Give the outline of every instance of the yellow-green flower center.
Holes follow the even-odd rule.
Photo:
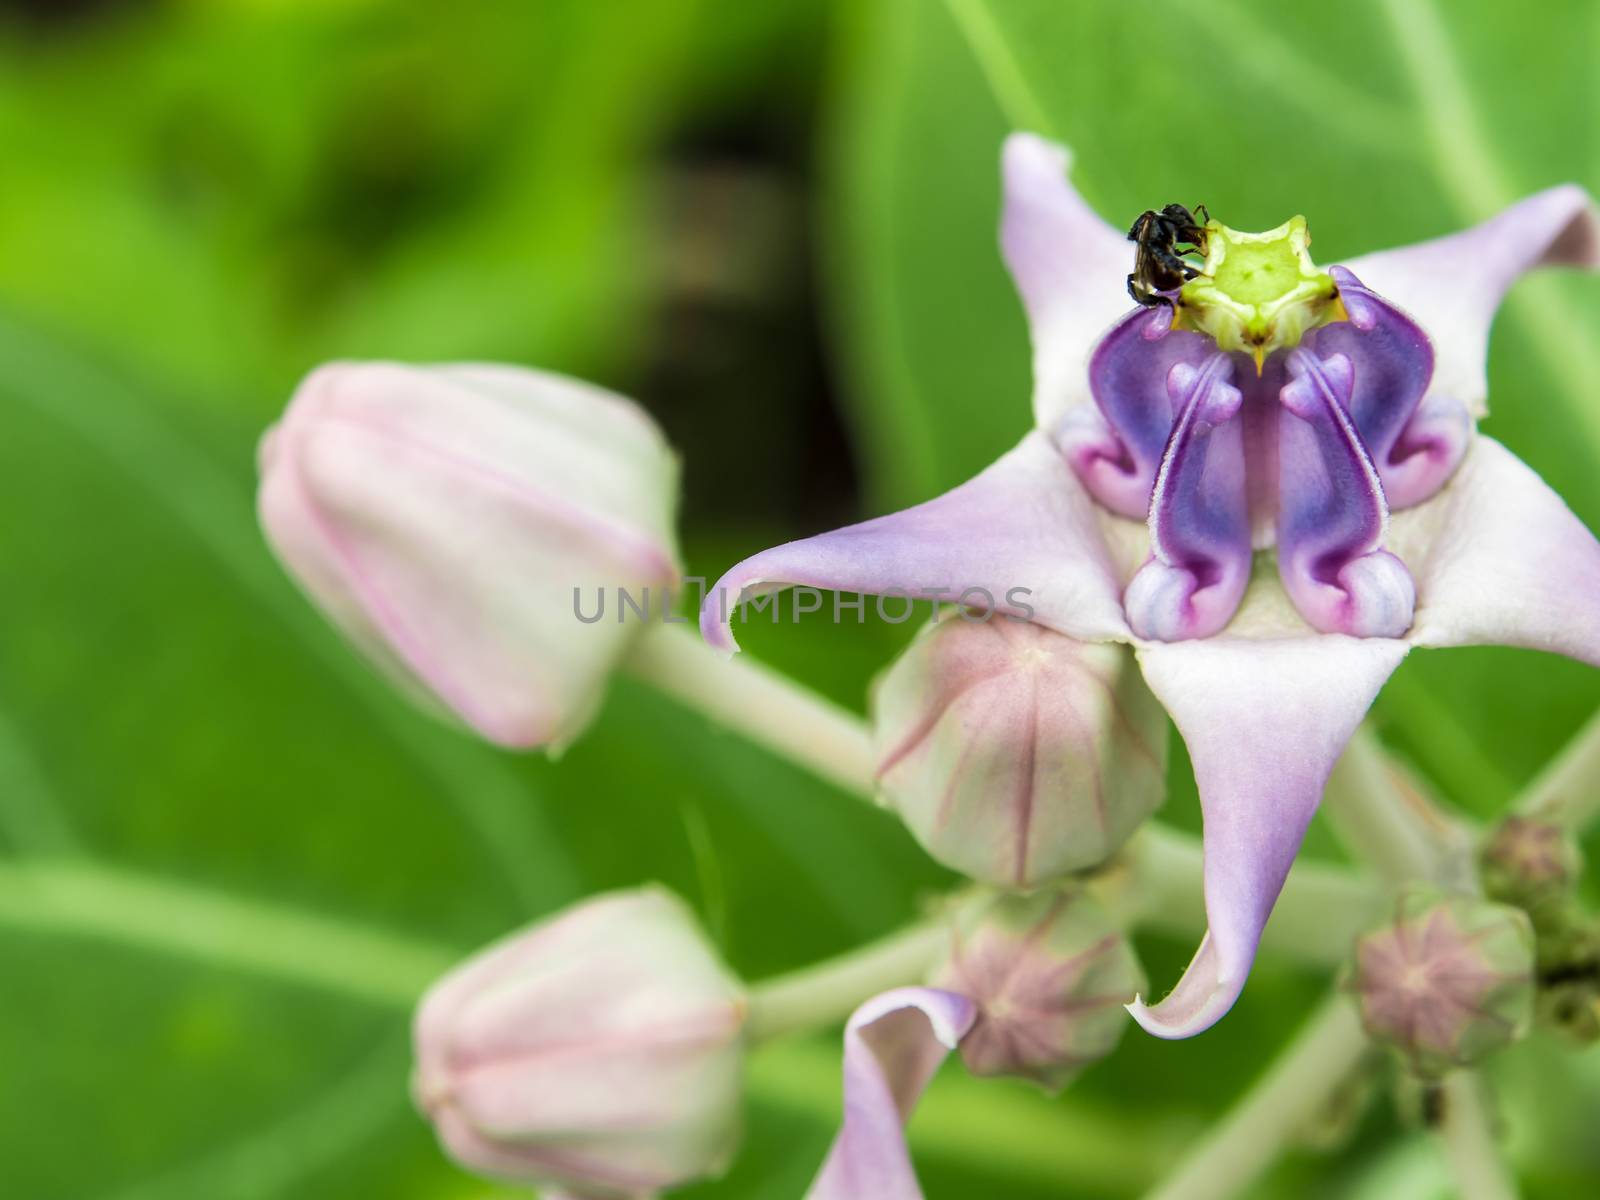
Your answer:
[[[1252,353],[1259,371],[1265,358],[1276,350],[1294,347],[1306,331],[1345,317],[1334,279],[1312,262],[1308,250],[1310,236],[1304,216],[1296,216],[1275,229],[1261,233],[1240,233],[1213,219],[1206,224],[1207,256],[1201,275],[1184,284],[1179,294],[1175,324],[1211,335],[1221,350]]]

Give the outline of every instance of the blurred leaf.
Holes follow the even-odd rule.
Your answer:
[[[644,149],[667,117],[698,0],[625,0],[613,6],[554,0],[530,5],[395,3],[277,6],[153,5],[44,45],[0,24],[0,139],[9,147],[0,184],[0,295],[12,309],[78,332],[197,393],[249,400],[281,396],[313,364],[332,357],[491,358],[618,372],[649,281],[639,273]]]
[[[998,160],[1006,123],[957,31],[935,2],[884,0],[872,4],[836,6],[846,63],[825,153],[830,166],[828,269],[834,338],[845,354],[846,399],[865,463],[868,499],[875,512],[916,503],[969,478],[1019,439],[1029,425],[1027,340],[1021,314],[997,254]]]

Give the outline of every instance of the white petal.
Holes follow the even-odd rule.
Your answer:
[[[1484,222],[1453,235],[1362,256],[1345,264],[1365,285],[1410,313],[1434,341],[1437,357],[1432,389],[1462,401],[1478,416],[1484,414],[1487,389],[1485,368],[1489,328],[1506,290],[1525,272],[1541,264],[1600,268],[1600,223],[1593,200],[1583,188],[1569,183],[1548,189],[1522,200]]]
[[[1133,265],[1134,249],[1123,234],[1105,223],[1074,189],[1066,176],[1071,157],[1066,148],[1032,134],[1018,133],[1007,139],[1003,155],[1004,207],[1001,235],[1002,251],[1028,313],[1034,358],[1034,407],[1037,426],[1050,431],[1067,408],[1088,401],[1087,364],[1090,351],[1117,318],[1135,305],[1127,293],[1125,279]]]
[[[1419,646],[1498,644],[1550,651],[1600,666],[1600,543],[1535,472],[1494,439],[1479,436],[1449,484],[1431,501],[1393,517],[1389,545],[1410,567],[1417,581],[1418,609],[1408,640]]]
[[[1226,1014],[1242,990],[1262,931],[1323,792],[1331,768],[1387,678],[1404,657],[1409,647],[1397,640],[1324,635],[1258,640],[1225,635],[1216,638],[1142,646],[1138,653],[1148,683],[1174,719],[1193,761],[1204,815],[1204,885],[1209,931],[1173,992],[1153,1008],[1137,1000],[1128,1009],[1147,1031],[1165,1038],[1183,1038],[1201,1032]]]

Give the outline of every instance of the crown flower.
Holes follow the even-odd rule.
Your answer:
[[[954,491],[905,511],[769,549],[734,565],[707,597],[701,627],[712,646],[736,650],[726,615],[744,598],[796,583],[873,594],[942,587],[956,595],[984,589],[996,614],[1026,618],[1079,642],[1130,642],[1149,688],[1174,720],[1194,764],[1204,816],[1206,935],[1181,980],[1159,1005],[1132,1004],[1134,1018],[1159,1037],[1184,1037],[1203,1031],[1228,1011],[1244,986],[1260,936],[1333,766],[1383,684],[1412,648],[1496,644],[1549,650],[1600,666],[1600,544],[1538,475],[1475,426],[1485,413],[1488,330],[1504,292],[1536,265],[1600,266],[1600,229],[1588,194],[1571,184],[1535,194],[1476,227],[1439,239],[1318,267],[1301,217],[1260,235],[1206,225],[1206,267],[1131,308],[1124,284],[1131,247],[1069,185],[1063,148],[1019,133],[1005,144],[1002,248],[1029,318],[1033,347],[1035,428],[995,464]]]

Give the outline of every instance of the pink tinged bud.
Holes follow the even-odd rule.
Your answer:
[[[559,746],[576,736],[599,702],[605,678],[645,623],[630,609],[622,621],[618,588],[636,598],[649,588],[652,617],[678,574],[673,529],[678,462],[649,417],[630,402],[589,385],[539,372],[494,365],[408,366],[390,363],[343,363],[320,367],[301,384],[282,419],[261,441],[258,508],[266,535],[284,565],[323,612],[392,679],[431,709],[446,708],[489,740],[511,747]]]
[[[1401,896],[1393,920],[1358,939],[1350,988],[1356,994],[1363,1023],[1370,1037],[1395,1049],[1421,1076],[1434,1078],[1455,1067],[1469,1065],[1525,1036],[1533,1017],[1535,948],[1533,931],[1526,914],[1508,905],[1418,888]]]
[[[1581,871],[1582,860],[1576,841],[1561,823],[1516,815],[1505,818],[1494,830],[1481,852],[1480,863],[1484,887],[1489,896],[1531,911],[1535,918],[1569,898]]]
[[[1080,642],[1036,625],[993,614],[981,623],[965,612],[952,612],[922,632],[875,686],[872,707],[879,784],[884,803],[899,812],[915,837],[933,858],[975,879],[998,886],[1027,888],[1099,864],[1114,854],[1164,798],[1166,715],[1144,684],[1130,652],[1123,646]]]
[[[683,902],[656,887],[592,898],[491,946],[436,983],[422,1001],[414,1021],[415,1102],[433,1122],[445,1151],[465,1167],[490,1177],[565,1190],[575,1196],[613,1198],[641,1196],[722,1170],[734,1150],[740,1122],[743,1021],[747,1010],[742,988],[718,961]]]
[[[966,1066],[977,1076],[1014,1075],[1033,1080],[1051,1090],[1059,1090],[1083,1067],[1111,1053],[1130,1021],[1124,1008],[1145,986],[1144,974],[1126,938],[1088,896],[1068,891],[1044,891],[1028,896],[1009,896],[977,901],[960,912],[950,955],[931,981],[933,985],[968,996],[977,1006],[977,1019],[959,1047]]]

